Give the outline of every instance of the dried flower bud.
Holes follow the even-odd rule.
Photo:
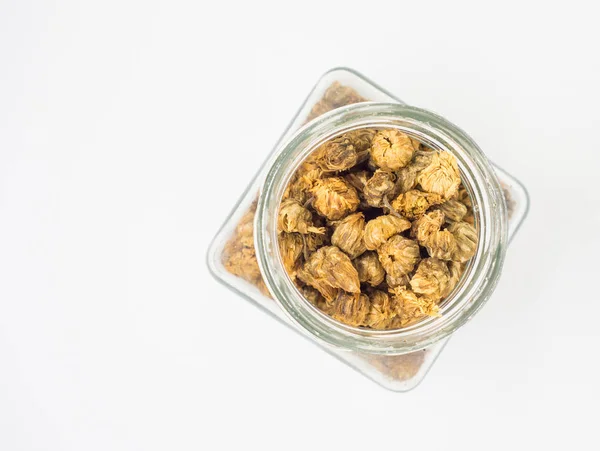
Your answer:
[[[415,293],[423,295],[429,298],[439,300],[447,290],[449,283],[450,273],[445,262],[436,258],[428,258],[421,261],[417,269],[410,282],[412,289]]]
[[[439,231],[444,223],[445,217],[443,212],[439,210],[434,210],[425,214],[413,222],[411,229],[411,236],[416,238],[421,246],[426,246],[429,239],[433,234]]]
[[[360,293],[360,282],[357,272],[348,256],[335,246],[325,246],[320,248],[310,256],[308,261],[304,265],[298,272],[298,277],[304,282],[312,286],[321,292],[326,299],[329,299],[331,291],[324,292],[322,288],[323,284],[349,292],[354,293]]]
[[[478,241],[478,235],[474,226],[466,222],[455,222],[446,229],[455,237],[457,246],[452,258],[452,260],[462,263],[465,262],[475,255]]]
[[[396,186],[395,188],[398,193],[404,193],[415,188],[417,184],[416,179],[418,173],[412,165],[399,169],[396,173]]]
[[[301,286],[300,290],[304,298],[308,300],[313,305],[317,306],[320,301],[324,300],[324,299],[317,289],[307,285],[302,287]]]
[[[366,101],[366,99],[362,97],[353,89],[343,85],[336,81],[325,92],[321,100],[314,105],[307,118],[307,122],[327,112],[345,105]]]
[[[322,246],[330,244],[329,238],[327,234],[314,234],[310,234],[302,235],[304,242],[304,251],[305,255],[310,255]]]
[[[363,192],[366,184],[370,176],[369,172],[365,170],[355,172],[351,172],[345,175],[344,178],[346,181],[348,183],[356,189],[359,194]]]
[[[278,230],[285,232],[298,232],[303,234],[314,233],[321,234],[325,233],[325,229],[322,227],[315,227],[312,222],[312,215],[310,211],[305,208],[297,201],[293,199],[286,199],[281,204],[278,220]]]
[[[364,241],[367,249],[371,250],[375,250],[378,248],[392,236],[403,232],[411,227],[411,223],[405,219],[390,215],[382,215],[367,222],[364,234]]]
[[[453,234],[446,230],[438,231],[432,234],[425,242],[425,246],[429,255],[442,260],[452,260],[456,254],[457,248],[457,243]]]
[[[466,216],[467,212],[467,207],[461,202],[457,200],[451,199],[439,205],[438,207],[444,214],[447,222],[457,222],[462,220]]]
[[[359,293],[348,293],[340,291],[334,302],[332,317],[339,321],[349,325],[358,327],[364,325],[368,314],[370,310],[370,302],[367,295]]]
[[[411,142],[415,151],[419,151],[421,149],[422,145],[420,141],[414,138],[410,137]]]
[[[395,188],[395,181],[396,177],[393,173],[380,170],[376,170],[372,177],[367,181],[364,187],[364,194],[367,204],[373,207],[381,207],[383,204],[383,199],[386,194],[391,196]]]
[[[399,277],[412,271],[420,257],[420,252],[418,244],[414,241],[403,237],[400,235],[394,235],[381,245],[377,250],[380,262],[387,273],[392,277]]]
[[[363,283],[367,283],[372,286],[379,286],[384,280],[386,274],[379,260],[377,253],[371,251],[367,251],[361,255],[361,256],[354,260],[354,264],[357,270],[360,282]]]
[[[413,160],[410,166],[416,172],[420,172],[431,164],[433,158],[438,152],[432,149],[427,147],[423,147],[423,149],[416,152]]]
[[[385,279],[388,286],[388,287],[393,288],[404,286],[408,285],[410,278],[407,274],[386,274],[386,279]]]
[[[391,326],[397,328],[405,327],[419,321],[427,316],[439,316],[439,308],[437,304],[433,299],[423,296],[419,296],[414,292],[404,287],[399,287],[389,291],[393,294],[392,299],[396,309],[397,315],[392,321]]]
[[[456,159],[454,155],[449,152],[439,152],[434,154],[430,164],[418,174],[417,181],[424,190],[431,193],[435,193],[440,195],[447,199],[453,198],[457,195],[461,180]]]
[[[365,226],[365,222],[363,213],[356,213],[347,216],[337,224],[331,238],[331,243],[339,248],[347,254],[352,260],[363,253],[366,249],[363,238]]]
[[[311,192],[315,185],[317,180],[321,178],[323,173],[321,169],[314,168],[309,170],[298,170],[293,179],[286,189],[283,198],[284,200],[290,198],[297,200],[302,206],[306,203],[312,195]]]
[[[345,133],[345,135],[352,143],[356,149],[360,152],[369,151],[372,144],[373,137],[375,136],[376,132],[375,130],[368,128],[364,128]]]
[[[388,294],[379,290],[375,290],[369,294],[370,305],[370,309],[366,319],[365,324],[373,329],[382,330],[388,329],[393,319],[396,315],[396,310]]]
[[[450,275],[449,281],[446,290],[442,293],[442,297],[444,298],[448,297],[455,288],[460,280],[461,277],[464,271],[464,264],[459,263],[457,262],[451,261],[447,263]]]
[[[314,198],[313,207],[319,214],[331,220],[339,220],[348,214],[356,210],[360,202],[355,188],[350,185],[343,179],[339,177],[329,177],[331,178],[321,179],[316,182],[316,185],[312,191]]]
[[[424,192],[416,190],[411,190],[400,195],[392,201],[392,207],[400,214],[409,219],[416,219],[426,212],[431,206],[439,204],[443,202],[442,197],[438,194]]]
[[[298,264],[303,254],[304,245],[304,241],[301,234],[297,233],[292,233],[282,232],[279,236],[278,240],[282,261],[287,273],[293,278],[296,272]]]
[[[371,158],[373,163],[378,167],[385,170],[392,171],[397,170],[409,164],[413,157],[415,149],[409,136],[397,130],[390,129],[377,132],[373,139],[371,149]]]
[[[346,134],[345,134],[325,142],[315,152],[317,165],[322,169],[326,171],[343,171],[351,168],[368,158],[368,151],[360,151],[355,147],[353,143]]]
[[[462,203],[469,209],[473,208],[472,207],[471,197],[465,187],[461,185],[458,191],[457,200]]]

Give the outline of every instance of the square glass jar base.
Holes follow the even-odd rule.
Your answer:
[[[271,161],[279,144],[288,138],[304,123],[312,108],[323,96],[328,87],[334,82],[338,82],[355,90],[363,97],[371,101],[404,103],[360,74],[348,68],[336,68],[325,73],[318,81],[271,152],[265,154],[265,162],[211,243],[207,256],[207,264],[214,277],[220,282],[300,334],[311,338],[291,322],[275,302],[256,286],[240,277],[228,272],[223,263],[223,256],[227,243],[233,235],[239,222],[250,209],[258,194]],[[408,354],[391,356],[364,354],[338,348],[311,340],[319,347],[382,386],[393,391],[403,392],[411,390],[421,382],[448,341],[446,338],[425,349]],[[509,215],[508,234],[510,240],[515,234],[527,213],[529,204],[527,192],[521,183],[503,170],[494,165],[498,177],[504,189]],[[257,153],[264,151],[257,148]]]

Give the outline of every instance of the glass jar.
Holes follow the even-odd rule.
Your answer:
[[[408,106],[351,69],[340,68],[329,71],[319,80],[275,148],[211,244],[208,255],[208,267],[218,280],[269,312],[286,324],[313,340],[325,350],[385,387],[395,391],[406,391],[415,387],[423,378],[453,332],[469,320],[491,296],[500,275],[508,242],[526,215],[528,206],[527,193],[520,183],[504,171],[491,164],[472,139],[457,127],[438,115],[419,108]],[[349,326],[336,321],[316,308],[302,296],[284,270],[277,241],[277,220],[279,205],[286,186],[301,162],[322,143],[340,134],[360,128],[395,128],[437,150],[451,152],[456,156],[464,185],[471,196],[475,226],[480,237],[476,254],[470,261],[457,287],[440,305],[441,317],[431,317],[402,329],[380,331]],[[236,263],[234,270],[228,264],[234,256]]]

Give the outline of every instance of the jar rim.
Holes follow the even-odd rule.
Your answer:
[[[318,340],[348,350],[378,354],[403,354],[425,348],[446,337],[463,325],[482,307],[492,294],[501,273],[507,242],[507,211],[500,183],[491,164],[475,142],[462,130],[442,117],[428,110],[396,103],[363,102],[338,108],[307,123],[277,148],[259,196],[255,219],[255,244],[257,260],[265,282],[275,300],[285,313],[300,330]],[[337,321],[320,311],[304,298],[285,271],[279,253],[277,223],[279,205],[285,189],[295,171],[310,153],[324,142],[343,133],[360,128],[396,128],[438,150],[449,151],[456,156],[464,185],[471,194],[479,237],[477,252],[470,262],[453,294],[444,300],[440,317],[425,319],[405,328],[382,331],[352,327]]]

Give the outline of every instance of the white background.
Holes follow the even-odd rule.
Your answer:
[[[485,2],[247,2],[61,1],[45,2],[2,0],[0,4],[0,450],[427,449],[598,449],[600,312],[599,291],[600,215],[598,200],[600,72],[596,2],[498,2],[495,6]],[[327,69],[340,65],[354,67],[409,103],[437,111],[470,133],[492,160],[522,180],[531,192],[531,213],[509,249],[504,274],[495,295],[477,317],[455,335],[421,386],[406,395],[388,392],[314,347],[214,281],[203,263],[208,243],[315,81]]]

